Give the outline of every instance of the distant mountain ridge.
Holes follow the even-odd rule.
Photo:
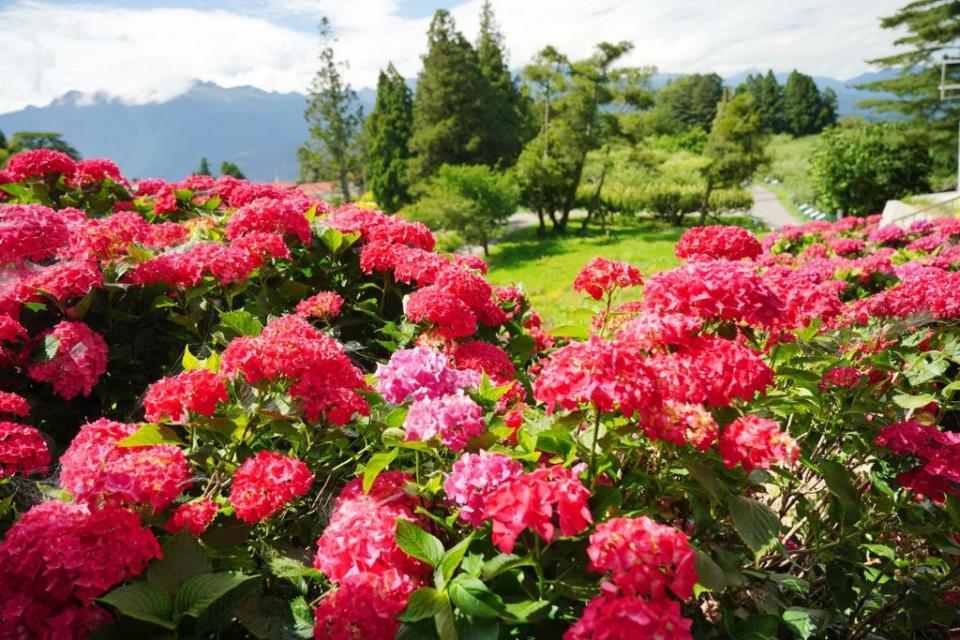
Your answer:
[[[86,157],[107,157],[117,162],[125,175],[132,178],[157,177],[172,180],[179,179],[195,170],[204,156],[215,171],[224,159],[236,163],[250,179],[258,181],[295,180],[299,174],[296,151],[308,136],[303,114],[307,96],[298,92],[278,93],[247,86],[225,88],[209,82],[197,82],[186,92],[166,102],[132,106],[100,94],[67,93],[44,107],[31,107],[0,115],[0,130],[8,135],[17,131],[58,131]],[[875,79],[878,74],[866,74],[845,82],[829,78],[814,78],[820,88],[832,87],[837,94],[840,115],[874,116],[855,107],[856,102],[877,95],[851,88],[854,84]],[[376,95],[375,89],[365,88],[356,92],[366,114],[372,109]],[[653,82],[658,88],[683,74],[660,73],[654,77]],[[746,78],[747,72],[725,79],[725,84],[734,88]],[[787,74],[777,74],[778,80],[784,83]]]

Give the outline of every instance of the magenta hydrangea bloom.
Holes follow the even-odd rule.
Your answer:
[[[411,406],[404,424],[408,440],[429,441],[438,438],[441,442],[452,450],[459,451],[465,447],[469,439],[483,433],[485,428],[481,407],[461,392],[437,398],[429,398],[418,400]]]
[[[450,366],[448,359],[444,354],[430,348],[421,346],[395,352],[387,364],[379,364],[376,371],[377,387],[384,399],[395,404],[400,404],[408,400],[432,399],[452,394],[465,387],[478,385],[481,374],[472,370],[459,371]]]

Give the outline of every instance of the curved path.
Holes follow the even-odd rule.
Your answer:
[[[781,203],[774,193],[756,184],[751,184],[748,190],[754,198],[754,204],[749,214],[761,221],[773,230],[778,230],[787,225],[796,225],[800,223]]]

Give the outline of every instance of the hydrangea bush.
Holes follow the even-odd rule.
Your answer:
[[[477,258],[438,253],[425,226],[352,205],[335,208],[293,190],[227,178],[127,182],[109,160],[74,161],[51,150],[14,155],[0,179],[0,638],[252,637],[257,638],[553,638],[580,639],[951,638],[960,599],[960,428],[956,374],[960,365],[960,221],[941,220],[893,230],[872,217],[813,223],[758,239],[740,228],[705,227],[690,229],[676,246],[684,265],[656,275],[598,257],[571,283],[591,311],[581,330],[551,336],[518,288],[491,287]],[[614,307],[612,294],[626,288],[637,299]]]

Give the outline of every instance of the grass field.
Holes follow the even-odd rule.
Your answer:
[[[582,324],[583,315],[576,310],[597,305],[590,297],[573,291],[572,283],[582,267],[594,257],[602,256],[608,259],[626,261],[640,268],[645,275],[676,266],[680,262],[673,256],[673,247],[684,230],[654,221],[645,221],[641,223],[611,226],[609,235],[605,235],[598,230],[590,230],[584,236],[572,231],[565,237],[550,236],[538,240],[534,227],[512,231],[491,249],[489,279],[496,284],[522,284],[534,307],[548,325],[555,327],[571,324]],[[617,302],[635,298],[639,292],[627,290],[618,295]]]

